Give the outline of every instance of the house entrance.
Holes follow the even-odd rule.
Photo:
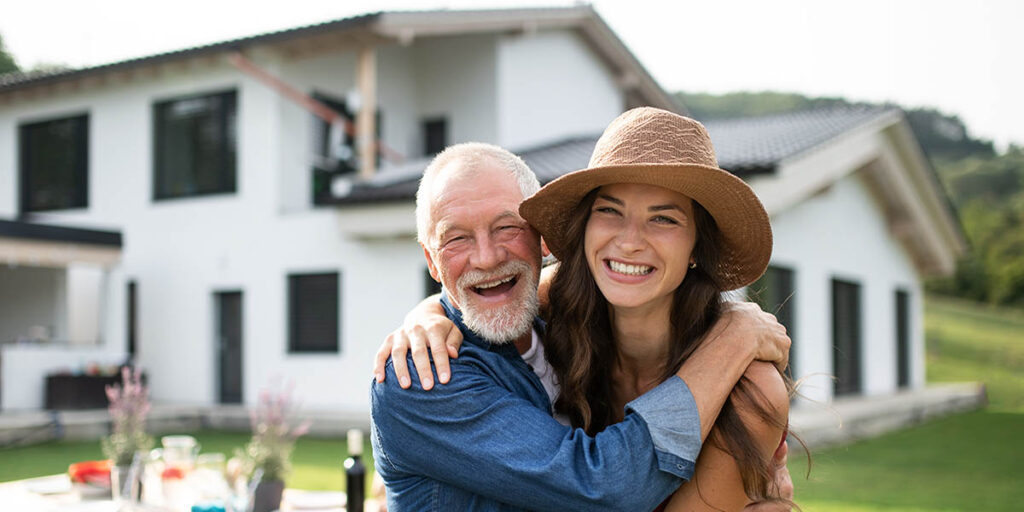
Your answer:
[[[243,337],[242,324],[242,291],[237,291],[215,292],[217,315],[217,345],[219,377],[219,401],[226,404],[242,402],[242,379],[243,375],[242,354]]]

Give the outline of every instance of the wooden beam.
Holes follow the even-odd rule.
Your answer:
[[[365,46],[359,50],[357,68],[357,80],[360,98],[360,107],[356,118],[357,148],[360,164],[359,175],[361,179],[368,179],[374,175],[376,170],[376,146],[375,142],[376,124],[376,56],[374,46]]]

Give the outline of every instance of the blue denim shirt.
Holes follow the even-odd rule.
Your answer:
[[[611,510],[652,510],[692,475],[700,444],[700,424],[694,399],[682,380],[675,376],[627,405],[625,420],[592,437],[551,418],[551,404],[539,379],[521,357],[513,344],[492,345],[467,329],[458,310],[443,296],[445,313],[461,330],[465,338],[458,358],[451,360],[452,380],[424,392],[410,358],[413,387],[402,389],[398,384],[391,361],[386,366],[386,382],[371,384],[372,424],[371,439],[376,467],[386,483],[389,509],[394,512],[412,511]]]

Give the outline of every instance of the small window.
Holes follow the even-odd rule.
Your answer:
[[[339,272],[314,274],[298,274],[289,276],[289,352],[322,352],[339,353],[339,320],[340,302],[339,297],[340,281]]]
[[[751,300],[757,303],[763,310],[774,314],[780,323],[786,327],[789,335],[793,342],[790,348],[789,365],[785,372],[792,377],[794,372],[796,337],[794,272],[792,269],[774,265],[770,265],[763,276],[748,288]]]
[[[19,130],[21,190],[21,212],[31,212],[88,207],[88,115],[81,116],[58,119],[21,125]]]
[[[154,199],[167,199],[215,194],[232,193],[236,191],[237,133],[237,96],[235,91],[183,98],[154,104],[155,143],[154,154]]]
[[[424,155],[428,156],[437,154],[448,146],[447,121],[445,118],[426,119],[423,123],[424,139]]]

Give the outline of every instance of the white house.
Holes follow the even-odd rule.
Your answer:
[[[59,367],[132,356],[146,369],[155,401],[184,404],[255,403],[260,389],[275,375],[291,379],[306,408],[366,412],[371,355],[408,309],[431,289],[414,232],[412,195],[430,154],[451,143],[475,139],[519,151],[545,181],[585,165],[594,142],[607,123],[628,107],[650,105],[683,112],[589,6],[543,9],[378,13],[80,70],[0,76],[0,219],[0,264],[0,311],[25,311],[0,315],[0,406],[5,410],[42,407],[42,378]],[[796,374],[838,374],[840,393],[880,394],[924,384],[921,277],[949,272],[964,243],[956,221],[899,111],[838,111],[708,124],[723,166],[749,180],[772,215],[776,242],[766,301],[793,294],[785,309],[794,331]],[[816,398],[829,398],[835,389],[827,380],[805,390]],[[326,122],[336,112],[353,121],[347,134]],[[43,263],[55,245],[66,253],[58,263]],[[97,261],[81,256],[91,247],[105,255]]]

